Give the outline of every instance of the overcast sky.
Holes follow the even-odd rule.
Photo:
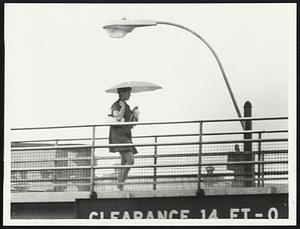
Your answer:
[[[296,62],[295,56],[296,44],[296,4],[5,4],[5,99],[6,119],[11,127],[96,124],[105,122],[105,118],[112,103],[117,99],[117,95],[104,93],[105,89],[117,83],[133,80],[144,80],[159,84],[164,89],[152,92],[133,94],[128,104],[132,107],[139,105],[141,113],[140,121],[197,120],[202,119],[233,118],[237,117],[235,110],[216,60],[204,43],[193,35],[179,28],[163,25],[137,29],[121,39],[110,38],[102,27],[107,23],[126,17],[128,19],[145,19],[167,21],[181,24],[200,34],[213,48],[221,60],[236,99],[242,113],[244,104],[247,100],[251,101],[253,108],[253,117],[288,116],[288,103],[289,79],[294,82]]]

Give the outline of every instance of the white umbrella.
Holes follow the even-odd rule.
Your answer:
[[[105,92],[110,93],[118,93],[118,88],[124,88],[129,87],[133,90],[130,91],[133,93],[149,91],[152,91],[163,88],[153,83],[144,81],[129,81],[127,82],[121,83],[113,86],[105,90]]]

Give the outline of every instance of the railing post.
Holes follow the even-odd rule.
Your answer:
[[[262,173],[262,169],[263,165],[259,163],[258,166],[258,187],[262,186],[261,185]],[[261,143],[259,140],[258,145],[258,161],[260,162],[262,160],[261,155]],[[258,133],[258,137],[260,141],[262,138],[262,133]]]
[[[203,122],[200,121],[199,124],[199,144],[198,161],[198,176],[197,189],[200,190],[201,188],[201,172],[202,156],[202,140],[203,126]]]
[[[90,198],[96,198],[97,195],[94,189],[94,174],[95,176],[94,172],[95,156],[95,131],[96,127],[94,125],[92,128],[92,136],[91,153],[91,161],[90,178],[91,185],[90,188]]]
[[[57,183],[57,170],[54,170],[54,192],[58,192],[56,191],[58,190],[56,185]],[[57,159],[56,161],[58,154],[57,149],[55,149],[55,157],[54,166],[56,167],[58,166]],[[58,144],[58,140],[55,140],[55,145],[57,148]]]
[[[156,168],[157,162],[157,147],[155,144],[154,149],[154,166],[155,164],[154,169],[154,174],[153,181],[154,179],[153,189],[156,190],[157,174],[157,166]],[[154,142],[157,143],[157,138],[159,137],[155,136],[154,138]]]
[[[265,164],[261,164],[261,186],[264,187],[264,168]],[[261,151],[261,160],[264,161],[264,151]],[[260,143],[260,148],[261,146],[261,141]]]

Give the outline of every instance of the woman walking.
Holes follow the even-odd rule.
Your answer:
[[[130,81],[122,83],[113,86],[105,90],[105,92],[110,93],[118,93],[119,98],[111,107],[111,111],[109,115],[119,122],[127,122],[138,121],[139,112],[136,106],[132,111],[129,106],[129,105],[125,102],[129,100],[131,93],[136,93],[148,91],[152,91],[163,88],[162,87],[150,82],[142,81]],[[109,137],[109,144],[113,144],[132,143],[132,135],[131,130],[133,127],[133,125],[116,125],[110,126]],[[129,166],[134,164],[134,155],[138,153],[134,146],[123,146],[121,147],[109,147],[110,152],[119,152],[121,156],[121,165]],[[129,174],[130,167],[126,167],[119,169],[118,180],[118,189],[123,191],[124,182]]]
[[[111,106],[111,112],[110,116],[114,117],[117,121],[122,122],[127,122],[138,121],[138,107],[135,107],[132,111],[126,101],[129,100],[131,93],[131,87],[126,87],[124,88],[118,88],[119,99]],[[132,143],[132,135],[131,130],[133,126],[131,125],[122,125],[118,126],[110,126],[109,137],[109,144],[113,144]],[[121,165],[134,165],[134,156],[137,152],[136,148],[132,146],[126,146],[124,147],[109,147],[110,152],[119,152],[121,156]],[[123,190],[124,181],[125,181],[128,175],[130,168],[127,167],[119,169],[118,180],[118,189]]]

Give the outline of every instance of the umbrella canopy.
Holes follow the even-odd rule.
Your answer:
[[[129,81],[127,82],[121,83],[113,86],[105,90],[105,92],[110,93],[118,93],[118,88],[124,88],[129,87],[133,90],[130,92],[135,93],[148,91],[152,91],[163,88],[153,83],[144,81]]]

